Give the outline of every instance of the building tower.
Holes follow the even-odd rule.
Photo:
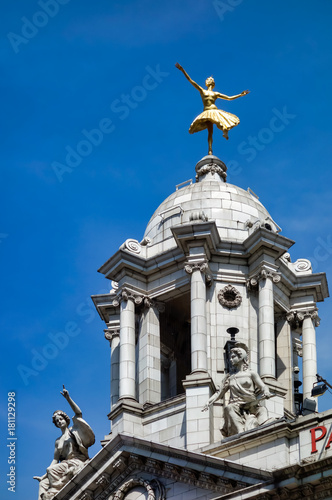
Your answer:
[[[332,421],[332,412],[318,413],[311,391],[316,379],[316,328],[319,324],[317,303],[329,296],[325,273],[313,273],[309,261],[302,258],[293,263],[288,252],[294,242],[281,234],[280,228],[253,192],[226,183],[226,165],[214,155],[207,155],[196,164],[196,182],[183,183],[159,206],[149,221],[142,242],[128,238],[99,270],[111,283],[110,293],[91,297],[106,327],[105,336],[110,343],[111,363],[110,433],[102,442],[102,450],[57,494],[57,499],[118,499],[134,500],[235,499],[332,498],[330,437]],[[259,402],[259,406],[267,409],[269,418],[238,433],[225,434],[223,427],[225,410],[230,402],[228,393],[205,412],[200,411],[232,369],[229,355],[235,344],[245,346],[251,370],[258,374],[273,397]]]
[[[56,496],[57,500],[172,500],[263,499],[332,498],[332,433],[332,411],[319,413],[311,391],[316,379],[316,328],[319,324],[317,304],[329,296],[325,273],[313,273],[310,262],[304,258],[293,262],[288,251],[294,242],[281,234],[280,228],[254,193],[226,182],[226,165],[211,153],[196,164],[196,182],[183,183],[160,205],[150,219],[142,240],[127,239],[99,270],[113,287],[108,294],[94,295],[92,299],[106,327],[105,336],[110,345],[111,363],[110,413],[111,431],[103,440],[101,450]],[[226,414],[233,404],[243,425],[239,432],[227,431]],[[201,411],[219,386],[224,388],[227,380],[229,389],[205,411]],[[257,381],[271,397],[260,399],[248,377]],[[238,397],[250,392],[250,405],[238,404]],[[237,378],[239,363],[251,367]],[[269,416],[263,420],[257,416],[262,412]],[[238,353],[234,362],[234,346]]]

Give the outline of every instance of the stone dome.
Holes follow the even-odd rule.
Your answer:
[[[210,221],[215,221],[221,239],[238,243],[242,243],[249,235],[250,228],[258,224],[266,224],[266,228],[276,231],[280,229],[273,221],[269,213],[255,195],[250,191],[225,182],[225,175],[209,170],[198,176],[198,182],[189,184],[177,190],[167,198],[156,210],[148,223],[144,236],[145,241],[149,241],[150,248],[156,245],[158,253],[173,247],[172,240],[175,244],[171,228],[190,223]],[[218,159],[223,166],[226,170],[225,165]]]

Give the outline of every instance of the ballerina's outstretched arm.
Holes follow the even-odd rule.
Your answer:
[[[222,94],[218,92],[216,92],[214,93],[218,96],[216,97],[219,98],[226,100],[233,100],[245,95],[247,95],[250,91],[248,90],[246,90],[241,93],[233,96],[229,96]]]
[[[175,65],[184,75],[187,79],[199,92],[203,91],[203,88],[200,86],[194,81],[193,81],[187,73],[182,67],[179,63],[176,63]]]

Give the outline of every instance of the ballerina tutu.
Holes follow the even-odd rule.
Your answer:
[[[236,126],[240,123],[239,119],[236,115],[217,109],[209,109],[211,110],[206,110],[196,117],[190,126],[189,133],[195,133],[203,130],[207,128],[207,123],[209,122],[215,124],[220,130],[227,131]]]

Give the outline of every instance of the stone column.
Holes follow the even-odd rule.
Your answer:
[[[136,373],[135,348],[135,303],[138,304],[142,302],[143,298],[136,295],[124,288],[119,296],[120,310],[120,342],[119,365],[119,399],[123,399],[127,398],[132,399],[136,399],[136,382],[135,377]]]
[[[146,403],[157,403],[161,401],[161,363],[160,340],[160,332],[159,313],[164,309],[164,305],[145,298],[144,303],[146,307],[143,314],[141,330],[139,340],[139,368],[138,372],[139,382],[139,402],[143,404]]]
[[[258,337],[259,343],[259,371],[261,377],[269,377],[276,378],[275,338],[274,311],[273,284],[279,282],[281,278],[277,273],[262,269],[258,275],[250,280],[250,284],[253,286],[258,284],[259,300],[259,310],[258,319],[259,333]]]
[[[112,322],[105,331],[105,338],[110,341],[111,353],[111,391],[110,402],[111,410],[117,402],[119,398],[119,355],[120,333],[120,320]]]
[[[317,311],[307,311],[303,313],[302,336],[303,355],[302,359],[303,365],[303,399],[311,398],[311,392],[313,385],[317,380],[316,376],[317,372],[317,359],[315,326],[319,326],[319,319]],[[300,312],[298,316],[302,315]]]
[[[205,273],[208,268],[207,262],[196,264],[185,264],[185,271],[189,274],[191,274],[191,372],[207,372],[207,339],[206,316],[206,292]]]

